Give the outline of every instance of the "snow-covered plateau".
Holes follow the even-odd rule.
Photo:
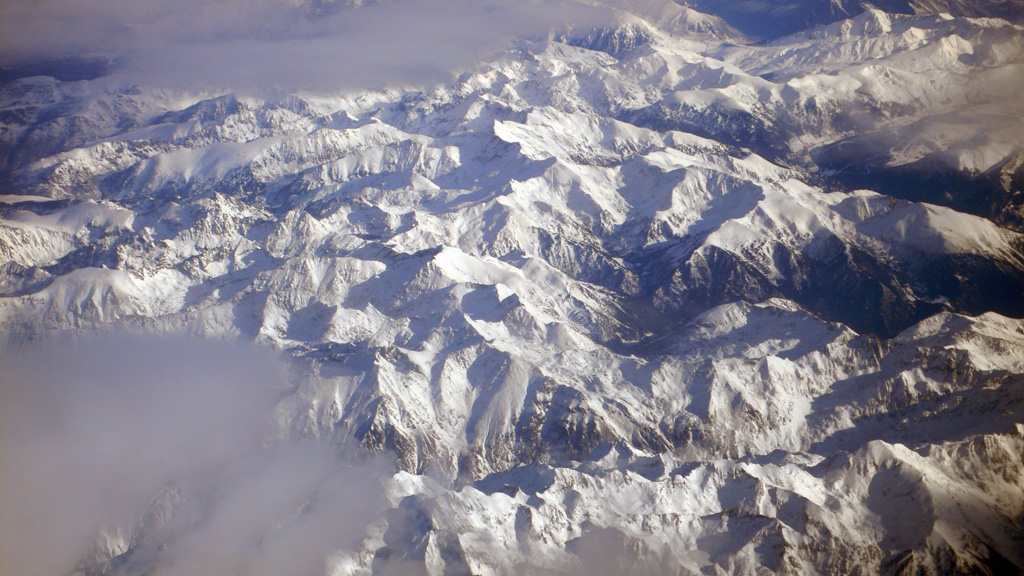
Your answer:
[[[177,333],[256,343],[290,357],[292,385],[272,409],[279,435],[348,451],[354,446],[394,458],[383,484],[385,508],[360,528],[359,545],[324,558],[329,575],[769,574],[1006,575],[1024,573],[1024,102],[1024,27],[993,11],[987,19],[937,13],[918,2],[915,15],[861,9],[783,37],[755,41],[722,18],[677,5],[620,12],[616,25],[519,39],[451,81],[424,88],[253,96],[123,86],[104,78],[69,82],[41,76],[8,79],[0,92],[0,316],[6,352],[52,333]],[[185,489],[155,498],[145,516],[111,533],[76,566],[81,574],[159,574],[176,541],[208,520],[169,521],[193,496]],[[702,10],[740,4],[707,0]],[[175,525],[175,537],[153,526]]]

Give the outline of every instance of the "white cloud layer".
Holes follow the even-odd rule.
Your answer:
[[[252,90],[285,89],[353,89],[418,84],[442,79],[507,43],[512,37],[543,34],[554,27],[594,25],[609,20],[610,11],[573,0],[391,0],[355,9],[326,4],[283,0],[9,0],[0,5],[0,28],[4,65],[28,60],[86,55],[114,58],[123,63],[122,73],[131,81],[160,86],[194,88],[198,87]]]
[[[389,467],[378,462],[356,467],[343,460],[336,451],[303,444],[267,444],[277,434],[271,419],[273,403],[288,385],[284,367],[266,350],[201,340],[164,337],[108,336],[76,341],[56,340],[3,350],[0,410],[0,573],[24,576],[70,574],[82,560],[103,559],[105,549],[120,554],[133,534],[147,533],[127,561],[143,564],[133,571],[172,576],[183,574],[322,574],[325,560],[336,550],[352,549],[383,505],[380,485]],[[168,509],[157,505],[165,500],[178,502]],[[173,498],[157,499],[169,489]]]

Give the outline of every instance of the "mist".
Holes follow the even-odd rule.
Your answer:
[[[554,27],[591,26],[611,20],[611,11],[572,0],[487,0],[400,0],[347,9],[336,3],[277,0],[144,0],[140,2],[125,0],[11,0],[0,5],[0,32],[4,65],[74,56],[106,58],[119,63],[115,68],[119,80],[156,87],[226,89],[239,91],[372,89],[414,85],[441,80],[507,44],[514,37],[545,34]]]
[[[81,567],[109,568],[111,558],[127,572],[143,571],[168,576],[203,573],[270,574],[323,574],[326,560],[338,551],[353,549],[384,505],[380,481],[391,471],[386,463],[371,460],[357,465],[329,447],[283,440],[272,417],[274,403],[288,388],[286,365],[267,349],[180,337],[101,336],[82,339],[57,339],[4,349],[2,365],[0,459],[0,573],[26,576],[68,574]]]

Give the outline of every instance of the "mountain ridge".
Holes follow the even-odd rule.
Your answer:
[[[273,411],[279,435],[394,455],[397,471],[385,482],[386,512],[366,526],[358,548],[333,555],[327,570],[359,574],[738,573],[1006,574],[1021,570],[1024,394],[1024,238],[1011,206],[958,210],[973,192],[851,190],[839,162],[871,173],[938,159],[960,179],[1003,169],[1008,197],[1019,197],[1020,105],[1008,96],[1013,72],[1024,65],[1024,28],[1006,21],[868,12],[768,42],[742,44],[728,25],[684,7],[633,16],[614,27],[525,39],[453,80],[424,89],[273,97],[172,92],[34,77],[4,83],[0,157],[7,188],[0,223],[0,315],[6,340],[56,331],[178,332],[256,342],[292,357],[292,385]],[[140,573],[174,558],[150,525],[201,535],[205,525],[187,512],[202,497],[183,486],[79,570],[85,573]],[[289,534],[287,521],[267,534]]]

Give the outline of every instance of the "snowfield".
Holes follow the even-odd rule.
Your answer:
[[[620,25],[522,40],[449,82],[417,90],[257,97],[112,87],[110,82],[20,78],[3,84],[0,144],[0,321],[8,345],[54,332],[179,333],[257,343],[292,358],[291,385],[274,408],[277,436],[388,454],[396,463],[384,483],[385,511],[359,527],[359,544],[326,556],[328,574],[836,574],[1020,574],[1024,566],[1024,27],[1002,19],[868,11],[768,41],[753,42],[719,18],[676,6],[620,15]],[[204,519],[174,520],[204,497],[185,488],[106,540],[76,567],[80,574],[151,574]]]

